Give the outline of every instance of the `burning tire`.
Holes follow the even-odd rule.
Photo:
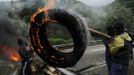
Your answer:
[[[46,17],[46,14],[42,13],[44,12],[41,12],[34,17],[34,22],[31,21],[30,26],[30,37],[32,45],[34,49],[41,59],[48,64],[52,66],[61,67],[67,67],[74,66],[78,61],[84,53],[85,50],[87,45],[87,31],[85,27],[83,22],[78,15],[74,14],[71,13],[64,10],[58,9],[51,9],[53,10],[48,10],[48,16],[51,21],[43,21],[43,18]],[[58,51],[54,48],[51,45],[48,40],[47,35],[47,30],[46,26],[49,25],[50,22],[52,22],[55,21],[55,23],[59,23],[67,28],[67,29],[70,33],[73,39],[74,44],[74,48],[72,52],[67,53],[63,53]]]

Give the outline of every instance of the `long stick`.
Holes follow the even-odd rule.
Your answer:
[[[97,34],[95,35],[103,38],[113,39],[111,38],[114,38],[102,32],[98,31],[94,29],[89,28],[88,31],[90,31],[92,33]]]

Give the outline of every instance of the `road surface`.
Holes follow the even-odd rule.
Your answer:
[[[104,45],[97,45],[93,46],[88,46],[84,54],[77,64],[73,67],[72,67],[74,71],[81,74],[82,75],[107,75],[107,70],[105,62],[105,49]],[[15,75],[17,71],[17,68],[14,64],[10,64],[8,63],[0,60],[0,75]],[[134,60],[131,60],[130,62],[129,75],[134,75],[133,71],[134,69]],[[10,73],[13,72],[15,73]]]
[[[78,71],[76,72],[79,72],[83,75],[108,75],[107,68],[105,62],[105,46],[103,45],[97,45],[93,46],[88,46],[83,56],[80,60],[73,68],[76,68],[74,69]],[[130,60],[130,64],[128,73],[130,73],[127,75],[134,75],[134,71],[133,73],[134,69],[134,59],[132,60]]]

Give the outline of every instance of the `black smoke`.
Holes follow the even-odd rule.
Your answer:
[[[0,45],[5,45],[15,47],[19,46],[17,44],[17,39],[19,38],[23,38],[25,39],[28,35],[29,37],[28,33],[29,35],[28,30],[28,26],[30,18],[30,17],[35,10],[39,7],[44,5],[44,1],[42,0],[39,1],[35,0],[24,0],[20,1],[14,1],[0,2]]]
[[[17,24],[17,18],[16,20],[14,14],[15,10],[14,12],[14,7],[12,7],[11,3],[9,3],[1,2],[0,5],[0,45],[5,45],[16,46],[16,42],[15,44],[17,37],[21,35],[19,31],[17,30],[19,30],[19,26],[15,25]]]

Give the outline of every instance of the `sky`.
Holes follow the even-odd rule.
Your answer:
[[[76,1],[81,1],[81,2],[90,6],[96,7],[105,6],[112,3],[114,0],[78,0]]]
[[[115,0],[78,0],[76,1],[81,1],[81,2],[90,6],[96,7],[105,6],[113,2]],[[16,1],[14,0],[0,0],[1,1]]]
[[[15,0],[0,0],[1,1],[17,1]]]

